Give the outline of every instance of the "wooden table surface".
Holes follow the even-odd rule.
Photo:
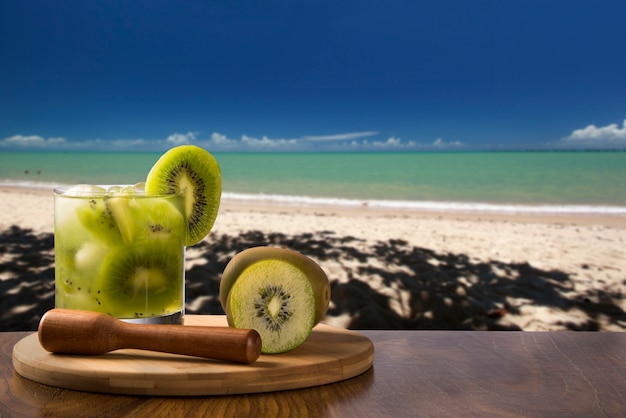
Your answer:
[[[22,332],[0,332],[0,416],[153,416],[339,416],[343,417],[382,416],[587,416],[626,417],[626,333],[560,332],[556,333],[447,331],[362,331],[375,343],[374,367],[360,376],[345,381],[311,388],[251,395],[192,397],[151,397],[108,395],[65,390],[39,384],[23,378],[14,371],[12,364],[12,349],[15,344],[30,333]]]

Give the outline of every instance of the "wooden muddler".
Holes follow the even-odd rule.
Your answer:
[[[129,348],[188,355],[242,363],[253,363],[260,356],[261,346],[261,338],[257,331],[250,329],[239,329],[227,327],[193,326],[151,324],[133,324],[124,322],[102,313],[55,308],[45,313],[40,322],[38,330],[39,341],[45,350],[56,353],[99,355],[118,349]]]

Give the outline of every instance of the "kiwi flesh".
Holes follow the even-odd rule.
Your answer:
[[[298,252],[282,248],[266,246],[248,248],[240,252],[233,257],[224,269],[220,282],[219,295],[220,303],[227,314],[227,302],[229,293],[242,274],[248,267],[257,262],[263,260],[277,260],[292,264],[301,271],[308,278],[312,288],[315,300],[316,308],[315,324],[319,323],[325,317],[330,301],[330,284],[327,276],[320,266],[311,259]]]
[[[184,278],[183,251],[180,240],[174,239],[159,239],[140,245],[132,244],[119,246],[112,249],[103,262],[103,266],[97,279],[94,288],[96,302],[100,305],[109,307],[113,312],[106,312],[117,317],[132,318],[138,316],[138,312],[142,312],[146,316],[156,316],[166,314],[177,309],[182,304],[181,297]]]
[[[155,198],[148,196],[121,196],[108,199],[109,206],[122,236],[124,243],[130,243],[153,239],[174,237],[183,240],[186,235],[186,226],[183,214],[183,209],[176,206],[178,196],[166,196]]]
[[[104,196],[96,196],[85,200],[85,202],[78,206],[75,211],[77,218],[83,227],[89,231],[100,240],[106,244],[114,246],[122,243],[123,239],[108,201],[109,199]]]
[[[221,170],[215,158],[205,149],[192,145],[183,145],[172,148],[162,155],[149,172],[145,184],[146,193],[168,194],[175,193],[183,193],[185,197],[184,214],[187,225],[187,232],[185,242],[186,246],[194,245],[203,239],[213,227],[219,207],[221,195]]]
[[[55,302],[58,307],[65,307],[65,304],[71,304],[74,308],[81,306],[88,310],[92,303],[91,295],[91,277],[97,277],[101,263],[104,260],[110,249],[102,244],[90,241],[83,243],[79,248],[73,247],[55,250],[55,276],[57,279],[55,283]]]
[[[227,318],[230,326],[237,328],[254,329],[261,335],[262,345],[261,352],[268,354],[280,353],[292,350],[306,341],[315,323],[315,300],[312,287],[306,275],[292,264],[278,260],[261,260],[246,268],[231,289],[227,302],[228,308]]]

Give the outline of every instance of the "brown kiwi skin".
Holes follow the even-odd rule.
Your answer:
[[[311,259],[298,252],[282,248],[266,246],[259,246],[246,249],[235,255],[225,268],[221,278],[219,294],[220,302],[228,317],[227,305],[228,295],[232,287],[237,279],[246,268],[259,261],[271,259],[283,261],[291,264],[302,271],[309,280],[314,292],[316,304],[316,315],[314,323],[317,324],[325,317],[330,301],[330,284],[327,276],[320,266]]]

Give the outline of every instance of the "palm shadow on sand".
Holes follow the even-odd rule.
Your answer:
[[[279,233],[266,233],[259,231],[248,231],[235,236],[211,234],[203,241],[187,250],[186,287],[186,312],[190,314],[223,314],[218,298],[219,280],[224,267],[235,254],[249,247],[268,245],[288,248],[302,253],[323,264],[333,263],[333,271],[341,271],[341,279],[330,274],[332,302],[327,317],[348,317],[347,327],[353,329],[435,329],[458,330],[520,330],[515,325],[507,324],[506,315],[519,312],[520,306],[511,306],[510,299],[523,299],[525,304],[568,311],[577,307],[588,317],[584,321],[560,323],[564,330],[599,330],[598,315],[604,315],[612,323],[626,329],[626,313],[612,301],[621,299],[622,295],[596,290],[572,296],[572,281],[566,272],[538,269],[526,263],[507,263],[495,260],[487,262],[475,259],[466,254],[438,253],[428,249],[411,246],[404,240],[379,241],[372,245],[352,236],[337,237],[331,230],[290,236]],[[54,306],[54,276],[53,235],[49,233],[36,234],[31,230],[13,226],[0,233],[3,252],[0,268],[0,331],[36,330],[41,315]]]

